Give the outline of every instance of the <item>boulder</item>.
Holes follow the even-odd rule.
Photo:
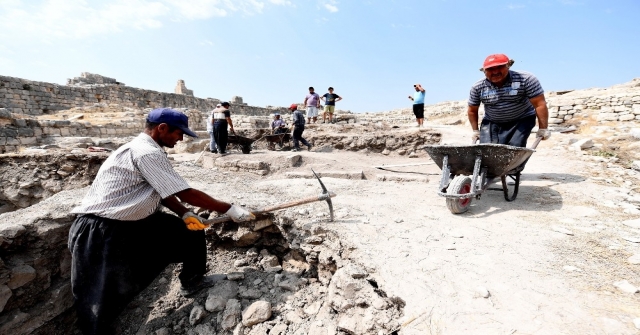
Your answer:
[[[242,314],[242,322],[245,327],[250,327],[256,324],[261,323],[267,320],[271,317],[272,311],[271,303],[267,301],[257,301],[252,304],[246,308]]]

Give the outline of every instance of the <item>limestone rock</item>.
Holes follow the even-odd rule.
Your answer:
[[[239,301],[235,299],[228,300],[224,311],[222,315],[222,319],[220,324],[223,329],[228,331],[234,328],[241,320],[241,305]]]
[[[638,288],[631,284],[626,280],[621,280],[623,281],[614,282],[613,285],[619,290],[626,293],[629,293],[633,294],[638,292],[639,290]]]
[[[12,290],[23,286],[30,282],[36,278],[36,270],[28,265],[20,265],[12,269],[11,277],[7,285]]]
[[[232,272],[227,274],[227,279],[231,281],[239,281],[244,279],[244,273],[242,272]]]
[[[197,325],[193,330],[195,334],[196,335],[215,335],[217,334],[214,328],[211,326],[207,324],[199,324],[201,325]]]
[[[203,307],[199,305],[195,305],[192,309],[189,316],[189,321],[191,325],[194,325],[200,322],[206,315],[206,313]]]
[[[7,285],[0,285],[0,313],[2,312],[7,302],[12,295],[12,292]]]
[[[575,149],[582,150],[586,149],[591,148],[594,146],[593,140],[589,138],[585,138],[577,141],[570,146]]]
[[[627,259],[628,263],[633,264],[635,265],[640,264],[640,254],[635,254],[633,255]],[[1,312],[1,308],[0,310]]]
[[[214,295],[209,294],[206,301],[205,305],[205,309],[210,312],[217,312],[222,311],[225,309],[228,299],[220,296]]]
[[[245,309],[245,310],[242,314],[242,322],[244,326],[249,327],[267,320],[271,317],[272,311],[271,303],[267,301],[256,301]]]
[[[305,260],[305,258],[298,251],[292,251],[284,256],[282,266],[284,271],[298,275],[300,275],[309,270],[310,266]]]
[[[238,285],[235,281],[224,280],[215,284],[215,286],[208,291],[208,296],[218,296],[227,299],[232,299],[237,297],[238,293]]]

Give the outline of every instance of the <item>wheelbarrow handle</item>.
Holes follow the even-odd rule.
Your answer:
[[[536,148],[540,142],[543,138],[541,137],[536,137],[536,138],[532,145],[530,149],[536,149]]]

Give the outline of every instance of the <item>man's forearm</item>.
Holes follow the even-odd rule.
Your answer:
[[[478,112],[478,107],[473,106],[469,106],[468,109],[467,113],[468,115],[468,119],[473,130],[478,130],[478,123],[479,119]]]
[[[536,107],[536,113],[538,120],[538,125],[539,129],[547,129],[548,127],[548,109],[546,105],[545,103],[544,105]]]
[[[217,200],[205,193],[196,189],[190,189],[184,190],[175,194],[182,202],[185,202],[197,207],[204,208],[208,210],[215,211],[219,213],[224,213],[228,211],[231,206],[231,204]],[[181,214],[175,211],[173,211],[180,215],[185,214],[183,213]],[[166,199],[162,201],[164,205]],[[166,206],[172,210],[173,210],[170,206]],[[180,204],[180,206],[185,207]]]
[[[187,212],[188,212],[188,209],[180,203],[180,202],[176,197],[172,195],[162,200],[161,203],[163,205],[181,217]]]

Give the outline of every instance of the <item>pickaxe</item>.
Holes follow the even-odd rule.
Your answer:
[[[333,208],[331,198],[336,196],[336,194],[328,191],[317,174],[312,170],[313,174],[314,174],[321,186],[323,192],[319,195],[314,197],[310,197],[303,199],[280,204],[264,208],[260,210],[250,212],[255,215],[258,215],[271,212],[278,210],[297,206],[318,201],[326,201],[329,207],[330,213],[330,221],[333,221],[334,217]],[[206,220],[202,223],[209,225],[212,225],[218,223],[226,222],[231,220],[228,216],[224,215],[222,216]]]

